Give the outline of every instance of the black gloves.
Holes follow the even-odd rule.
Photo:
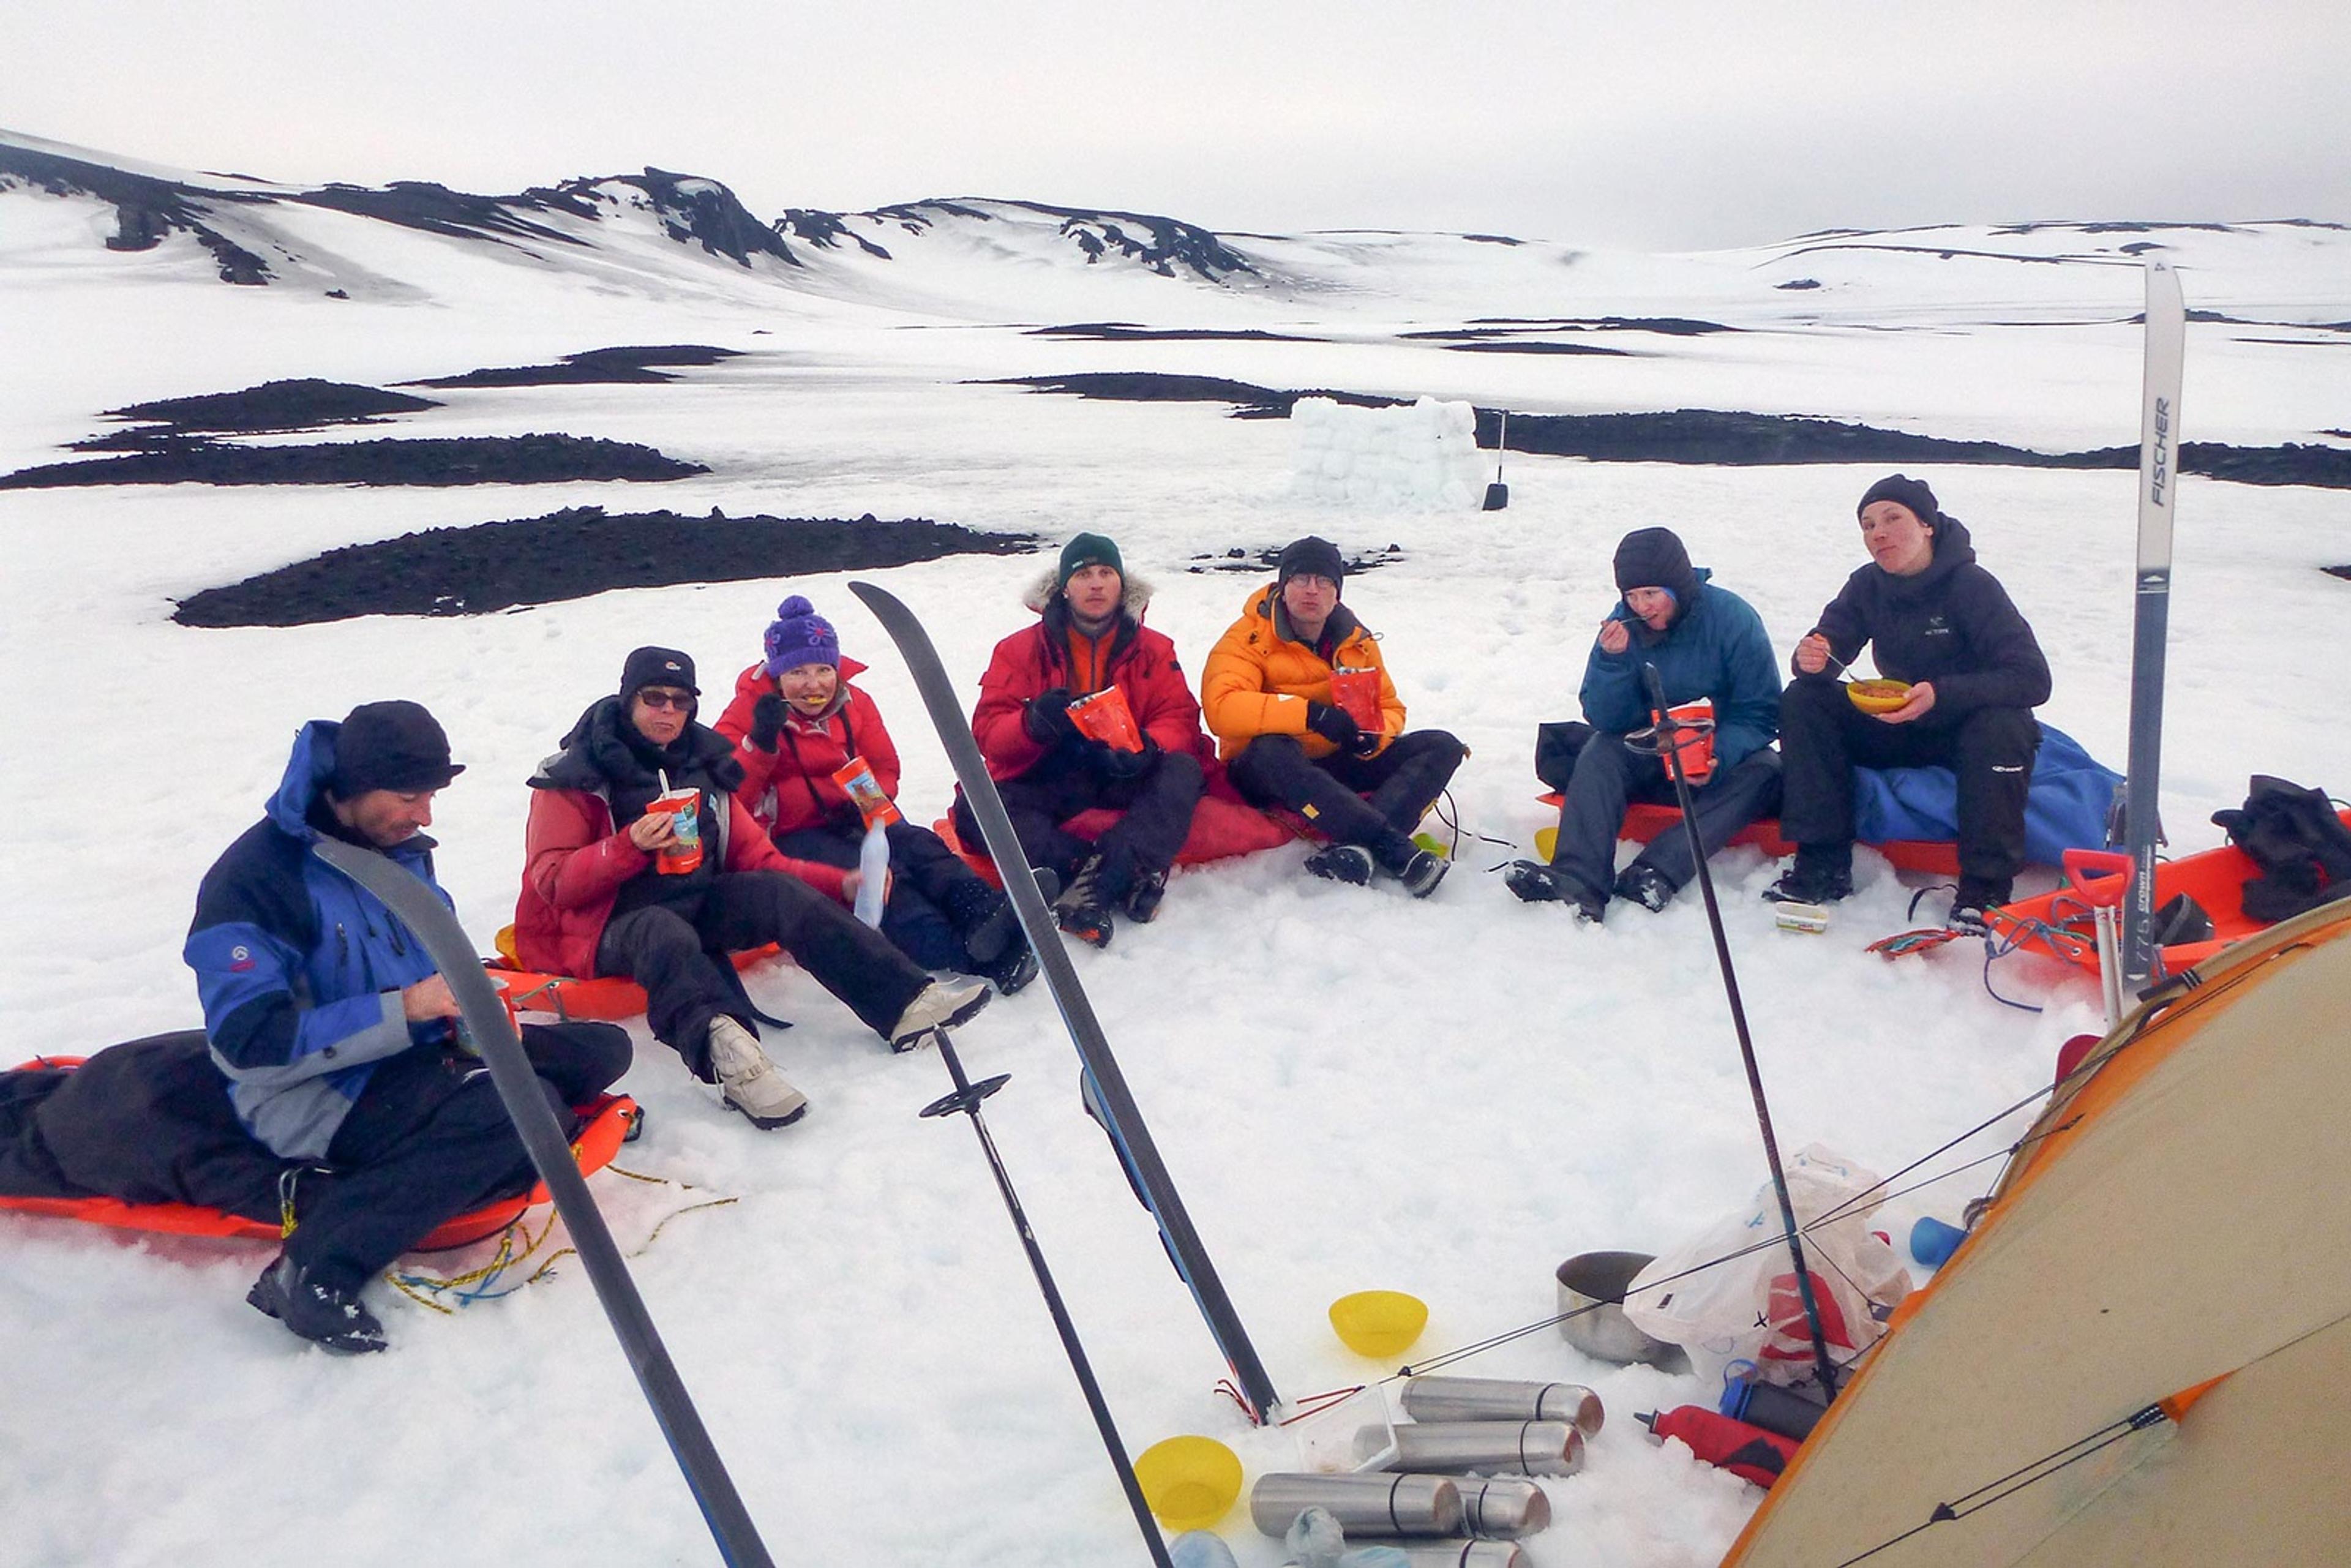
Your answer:
[[[1022,721],[1024,729],[1030,737],[1045,746],[1053,746],[1076,733],[1075,724],[1067,711],[1073,695],[1067,687],[1056,687],[1042,692],[1024,704]]]
[[[1091,766],[1106,779],[1116,781],[1131,780],[1147,773],[1159,758],[1161,748],[1156,741],[1145,735],[1141,749],[1133,751],[1113,747],[1101,741],[1089,741],[1087,747],[1087,758]]]
[[[1356,751],[1363,734],[1353,718],[1343,708],[1310,701],[1307,709],[1307,727],[1310,731],[1331,742],[1343,751]]]
[[[1359,727],[1355,738],[1344,747],[1350,754],[1359,757],[1368,757],[1377,750],[1384,737],[1382,731],[1363,729]]]
[[[760,751],[776,751],[786,713],[786,706],[780,695],[774,692],[759,695],[754,706],[748,737],[751,745]]]

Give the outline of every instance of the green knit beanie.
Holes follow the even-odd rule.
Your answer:
[[[1124,574],[1123,561],[1118,547],[1111,539],[1097,534],[1081,533],[1069,541],[1061,556],[1056,583],[1057,591],[1065,591],[1071,578],[1077,570],[1091,565],[1105,565],[1118,573],[1123,582]]]

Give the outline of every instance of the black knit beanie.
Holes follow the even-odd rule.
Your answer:
[[[1694,597],[1698,584],[1684,544],[1671,529],[1660,526],[1632,531],[1621,540],[1614,559],[1614,580],[1621,593],[1640,587],[1662,588],[1672,593],[1678,603],[1686,606]]]
[[[1857,517],[1876,501],[1890,500],[1909,509],[1921,523],[1932,528],[1939,521],[1940,516],[1937,498],[1928,485],[1897,473],[1877,481],[1868,488],[1855,508]]]
[[[1306,536],[1284,547],[1277,559],[1278,582],[1283,584],[1297,575],[1312,575],[1326,578],[1335,585],[1343,585],[1346,565],[1336,545],[1316,536]]]

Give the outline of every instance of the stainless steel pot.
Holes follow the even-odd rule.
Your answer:
[[[1654,1256],[1625,1251],[1594,1251],[1570,1258],[1556,1270],[1561,1312],[1565,1314],[1559,1325],[1562,1337],[1587,1355],[1618,1364],[1645,1364],[1669,1367],[1687,1363],[1680,1347],[1645,1333],[1626,1320],[1622,1306],[1626,1287]]]

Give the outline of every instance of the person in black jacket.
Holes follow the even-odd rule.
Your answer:
[[[2041,730],[2031,711],[2051,695],[2051,673],[2032,632],[1996,579],[1980,566],[1965,526],[1942,513],[1929,486],[1897,473],[1871,486],[1857,507],[1863,539],[1873,561],[1856,570],[1793,652],[1794,679],[1782,697],[1782,833],[1799,846],[1793,865],[1764,896],[1779,902],[1827,903],[1849,894],[1855,817],[1853,768],[1945,766],[1957,772],[1960,879],[1949,917],[1956,928],[1981,929],[1985,910],[2006,903],[2024,858],[2024,806]],[[1837,679],[1867,644],[1883,676],[1911,683],[1907,701],[1891,712],[1869,716],[1853,706]]]

